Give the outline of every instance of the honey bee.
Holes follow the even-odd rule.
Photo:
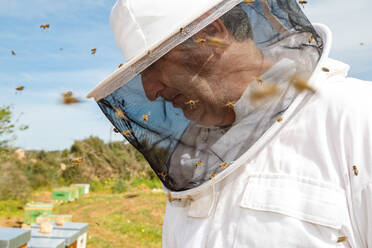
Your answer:
[[[83,162],[83,158],[79,157],[74,159],[73,159],[70,161],[74,164],[79,164]]]
[[[132,130],[124,130],[123,133],[125,136],[130,136],[132,134]]]
[[[228,164],[226,162],[219,165],[220,168],[224,168],[227,167]]]
[[[190,110],[191,109],[195,108],[196,104],[200,102],[197,100],[190,100],[186,102],[185,103],[185,104],[190,106]]]
[[[192,202],[193,198],[191,195],[190,195],[187,195],[186,199],[191,200]]]
[[[226,40],[215,37],[208,37],[206,40],[207,43],[215,46],[226,46],[229,44],[226,41]]]
[[[142,119],[146,124],[149,119],[149,115],[151,114],[144,114],[142,115]]]
[[[13,49],[11,52],[12,55],[16,55],[16,53]]]
[[[202,166],[203,164],[203,162],[202,161],[198,161],[197,163],[196,161],[196,167]]]
[[[171,194],[168,192],[167,197],[167,198],[169,202],[172,202],[177,199],[175,198],[173,198]]]
[[[181,35],[185,34],[185,29],[184,28],[180,28],[179,32]]]
[[[162,172],[159,174],[162,178],[164,181],[167,176],[167,173],[163,171],[164,172]]]
[[[341,237],[339,237],[337,241],[337,243],[339,243],[343,242],[347,240],[347,237],[343,236]]]
[[[197,41],[197,43],[202,44],[206,42],[206,39],[202,38],[198,38]]]
[[[123,64],[119,64],[118,67],[119,68],[123,66]]]
[[[44,24],[40,25],[40,28],[44,29],[44,30],[50,27],[50,25],[48,24]]]
[[[311,34],[309,38],[308,42],[311,43],[313,42],[314,38],[313,34]]]
[[[296,89],[297,90],[300,92],[302,92],[304,90],[308,90],[312,92],[313,93],[314,93],[317,91],[312,87],[304,80],[298,77],[294,77],[291,82]]]
[[[322,67],[322,71],[325,72],[329,72],[330,70],[328,68],[324,67]]]
[[[308,3],[307,1],[303,0],[299,0],[299,4],[303,6],[302,7],[304,7],[304,5]]]
[[[248,5],[252,5],[255,1],[256,0],[245,0],[242,2]]]
[[[67,91],[69,92],[62,93],[63,103],[64,104],[68,105],[71,104],[79,103],[80,101],[80,100],[74,97],[72,92],[71,91]]]
[[[94,55],[95,54],[97,49],[96,48],[92,48],[91,50],[91,54]]]
[[[355,166],[353,166],[353,171],[355,176],[358,176],[359,172],[357,167]]]
[[[18,91],[20,91],[24,90],[24,86],[20,86],[16,87],[17,92]]]
[[[253,102],[258,102],[256,101],[262,100],[266,98],[275,96],[279,91],[276,85],[272,84],[270,85],[266,84],[252,89],[250,96],[250,100]]]
[[[258,77],[255,79],[259,84],[263,84],[263,81],[261,77]]]
[[[115,128],[112,130],[116,133],[119,133],[119,130],[116,128]]]
[[[153,50],[148,50],[147,53],[147,55],[149,55],[153,53]]]
[[[123,111],[123,110],[114,107],[115,113],[115,114],[119,119],[123,119],[128,121],[129,120],[128,118]]]
[[[277,120],[277,122],[282,122],[283,120],[283,118],[282,117],[278,117]]]
[[[234,109],[234,102],[230,101],[228,101],[225,105],[225,107],[229,108],[230,110],[233,109]]]
[[[215,171],[214,174],[213,172],[210,176],[210,179],[213,179],[216,175]]]

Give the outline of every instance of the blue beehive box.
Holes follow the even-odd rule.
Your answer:
[[[58,239],[40,238],[36,238],[34,237],[28,242],[27,247],[28,248],[65,248],[65,240],[63,239]]]
[[[31,235],[31,234],[30,230],[21,229],[17,228],[0,228],[0,248],[16,248],[25,247],[25,246],[30,239]]]
[[[65,242],[65,247],[77,247],[77,239],[79,236],[79,232],[76,230],[56,230],[54,228],[52,232],[47,234],[41,233],[39,228],[38,227],[34,227],[32,228],[31,229],[31,237],[34,238],[40,238],[59,239],[63,239]]]
[[[77,248],[86,248],[87,239],[88,223],[67,222],[62,226],[59,226],[52,222],[53,228],[53,230],[74,230],[78,231],[77,246]],[[32,224],[32,228],[38,229],[40,228],[39,225],[34,224],[33,226]]]

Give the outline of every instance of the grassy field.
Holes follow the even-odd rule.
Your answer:
[[[72,214],[74,222],[85,222],[89,223],[88,238],[88,248],[151,247],[149,248],[161,247],[161,229],[165,207],[166,198],[162,192],[158,189],[150,189],[153,183],[145,180],[138,180],[133,182],[124,193],[112,193],[112,190],[105,190],[113,187],[110,184],[86,195],[74,202],[57,205],[53,210],[53,214]],[[22,207],[24,203],[20,201],[0,201],[0,226],[20,226],[23,222],[23,211]],[[37,201],[46,201],[50,200],[51,194],[47,191],[41,190],[32,194],[32,200]]]

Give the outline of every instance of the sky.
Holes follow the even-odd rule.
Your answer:
[[[106,141],[113,140],[122,140],[121,136],[112,132],[112,126],[100,110],[94,100],[85,98],[86,94],[102,80],[116,69],[120,63],[124,63],[121,53],[115,44],[112,31],[109,25],[109,12],[117,0],[0,0],[0,106],[11,105],[14,117],[19,125],[24,124],[29,126],[28,130],[16,133],[17,139],[11,144],[28,150],[33,149],[56,150],[69,148],[74,141],[96,135]],[[364,0],[308,0],[308,4],[302,8],[311,22],[327,24],[333,32],[333,44],[330,56],[351,65],[350,76],[366,80],[372,80],[372,33],[369,26],[372,21],[372,1]],[[74,105],[63,105],[60,101],[62,92],[71,91],[83,101]],[[50,24],[50,28],[44,30],[40,28],[40,24]],[[17,92],[15,88],[21,85],[25,87],[23,91]],[[90,49],[97,48],[96,54],[92,55]],[[12,49],[17,53],[11,56]]]

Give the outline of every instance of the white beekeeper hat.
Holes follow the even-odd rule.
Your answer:
[[[88,98],[93,97],[98,101],[111,93],[120,87],[139,73],[149,65],[165,54],[178,44],[182,42],[234,7],[244,0],[231,0],[227,1],[219,0],[190,0],[186,1],[182,0],[159,0],[155,1],[143,0],[118,0],[111,11],[110,20],[110,24],[114,32],[115,40],[118,46],[121,50],[126,63],[103,81],[87,95]],[[202,15],[209,11],[208,15]],[[197,23],[193,23],[196,19]]]

